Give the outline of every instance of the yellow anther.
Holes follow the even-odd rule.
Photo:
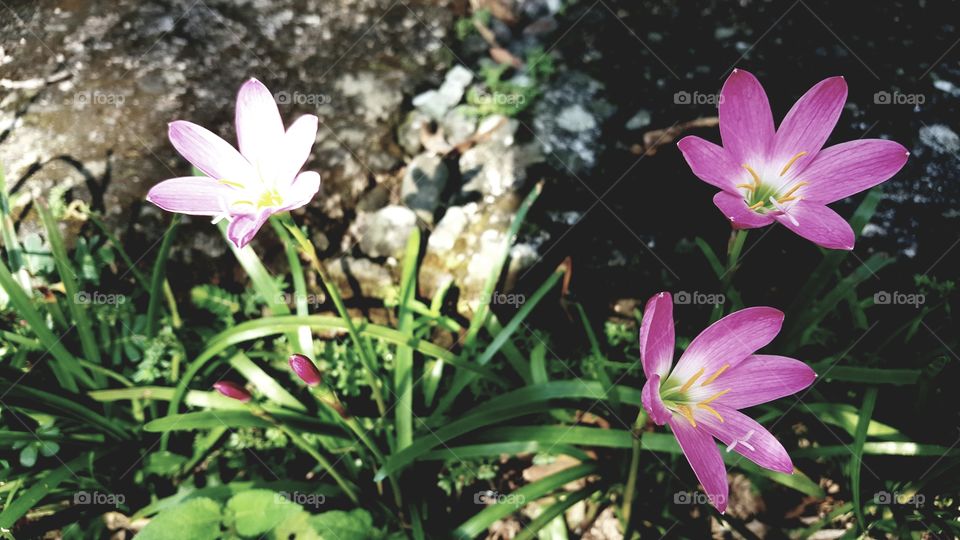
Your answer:
[[[749,207],[750,210],[756,210],[765,205],[765,201],[758,201],[758,202],[750,206]]]
[[[696,428],[696,422],[694,418],[693,412],[688,405],[677,405],[676,407],[679,412],[688,420],[692,427]]]
[[[686,392],[694,383],[704,372],[706,368],[702,368],[694,374],[679,390],[680,393]]]
[[[748,165],[743,163],[742,167],[746,169],[751,175],[757,187],[759,187],[761,183],[759,176],[755,171],[755,170]]]
[[[241,188],[241,189],[245,187],[244,185],[238,182],[233,181],[225,179],[219,179],[218,181],[219,183],[233,187]]]
[[[710,403],[714,401],[732,390],[729,388],[717,393],[710,397],[705,400],[701,401],[698,405],[705,405]]]
[[[713,415],[722,423],[724,420],[720,414],[713,408],[705,403],[698,403],[697,406],[707,411]]]
[[[781,203],[792,200],[796,199],[796,197],[792,197],[793,194],[802,187],[809,184],[806,182],[798,182],[786,193],[776,200]]]
[[[800,152],[791,158],[783,168],[780,173],[780,176],[784,176],[791,166],[801,157],[807,154],[807,152]]]
[[[740,188],[744,188],[750,191],[754,191],[756,187],[754,184],[750,184],[745,183],[741,184],[738,184],[734,187]]]
[[[231,203],[235,205],[241,204],[239,205],[247,205],[254,206],[254,202],[247,200],[236,200]]]
[[[715,380],[726,370],[730,367],[730,364],[724,364],[721,368],[702,383],[701,386],[705,386],[709,384]]]

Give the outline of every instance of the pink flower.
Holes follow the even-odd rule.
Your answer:
[[[244,402],[249,402],[252,398],[250,393],[240,385],[231,381],[219,381],[213,384],[214,389],[219,393],[227,397]]]
[[[674,338],[673,304],[670,293],[661,292],[650,299],[646,305],[640,329],[640,354],[647,381],[642,390],[642,405],[656,425],[669,424],[682,450],[713,505],[722,513],[727,507],[728,487],[725,467],[714,437],[727,445],[726,452],[735,451],[762,467],[789,474],[793,472],[793,464],[785,449],[769,431],[739,410],[792,394],[809,386],[816,376],[812,369],[798,360],[781,356],[753,354],[778,334],[784,317],[781,311],[768,307],[752,307],[730,314],[708,327],[692,341],[673,368]]]
[[[322,381],[322,375],[310,358],[302,354],[297,353],[290,356],[288,361],[290,367],[307,385],[312,387],[319,385]]]
[[[737,230],[762,227],[776,221],[803,237],[823,247],[848,250],[854,247],[854,234],[847,222],[826,205],[874,186],[892,177],[905,163],[909,154],[903,146],[895,142],[881,139],[864,139],[846,142],[822,149],[842,110],[847,94],[846,81],[841,77],[832,77],[819,82],[797,101],[776,130],[767,97],[758,80],[748,72],[735,69],[724,84],[719,103],[719,123],[722,147],[695,136],[684,137],[678,145],[692,171],[702,180],[723,190],[714,197],[714,202]]]
[[[316,137],[318,118],[313,115],[303,115],[285,130],[275,101],[268,89],[256,79],[250,79],[240,88],[236,108],[236,127],[239,151],[209,130],[187,121],[174,121],[169,126],[169,139],[179,153],[207,176],[180,177],[166,180],[154,186],[147,195],[147,200],[168,211],[192,215],[213,216],[215,222],[225,218],[229,221],[228,238],[239,247],[246,246],[270,215],[304,206],[314,197],[320,187],[320,175],[313,171],[300,172],[310,153]]]

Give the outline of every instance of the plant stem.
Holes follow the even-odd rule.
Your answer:
[[[732,232],[728,247],[728,258],[726,271],[723,276],[722,284],[724,292],[729,288],[738,267],[739,258],[748,233],[747,229],[743,229]]]
[[[641,430],[646,423],[647,417],[645,410],[641,408],[635,421],[633,429],[631,460],[626,484],[624,494],[624,499],[621,512],[621,516],[625,533],[624,540],[630,540],[632,533],[632,511],[636,489],[640,457],[640,453],[642,448],[641,437]]]
[[[299,245],[302,252],[308,259],[313,269],[319,276],[339,315],[345,322],[350,337],[358,351],[366,372],[366,377],[381,416],[386,414],[386,405],[374,370],[373,354],[362,340],[353,321],[348,312],[338,290],[330,279],[313,246],[300,229],[296,225],[288,212],[279,217]]]
[[[354,504],[359,504],[359,500],[352,486],[337,472],[329,461],[297,433],[293,430],[279,422],[275,422],[276,426],[289,437],[292,442],[313,457],[318,463],[335,481]]]

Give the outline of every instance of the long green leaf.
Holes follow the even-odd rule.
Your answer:
[[[851,486],[853,497],[854,509],[857,516],[857,520],[861,530],[866,531],[866,525],[863,513],[860,493],[863,449],[867,436],[868,428],[876,403],[878,392],[877,387],[869,387],[865,393],[855,433],[850,464]]]
[[[591,495],[599,490],[602,486],[597,484],[591,484],[571,494],[562,494],[557,496],[558,501],[543,510],[539,515],[523,528],[523,529],[513,540],[530,540],[537,537],[540,530],[545,527],[575,504],[587,498]]]
[[[396,448],[403,448],[410,445],[413,439],[413,349],[405,343],[398,346],[394,370],[394,391],[396,399],[395,413],[396,427]],[[417,262],[420,246],[420,238],[419,229],[414,228],[407,241],[402,270],[398,316],[398,332],[413,338],[413,314],[409,306],[415,297],[417,279]]]
[[[36,506],[40,501],[59,486],[62,482],[75,475],[75,470],[79,470],[84,464],[96,456],[95,451],[81,455],[53,470],[34,482],[28,489],[11,503],[5,506],[0,515],[0,529],[9,530],[32,508]]]
[[[129,434],[118,426],[117,423],[95,412],[85,404],[79,401],[80,395],[67,396],[61,391],[56,394],[4,379],[0,380],[7,389],[3,399],[9,405],[16,405],[27,408],[56,415],[65,415],[80,421],[81,423],[93,425],[108,434],[120,439],[129,439]]]
[[[238,371],[251,383],[271,401],[281,406],[294,410],[305,411],[306,407],[300,402],[278,382],[243,353],[239,352],[229,359],[229,364]]]
[[[163,298],[163,286],[165,282],[165,275],[167,262],[176,230],[182,218],[182,214],[173,214],[170,224],[164,234],[153,268],[151,276],[149,299],[147,313],[146,337],[153,338],[157,335],[159,325],[159,308]]]
[[[276,411],[266,411],[255,413],[248,410],[233,409],[219,410],[212,410],[201,411],[168,416],[151,421],[144,425],[144,430],[150,432],[162,432],[205,429],[224,427],[232,429],[243,427],[253,427],[262,428],[275,427],[279,422],[299,430],[341,438],[347,440],[342,430],[336,425],[301,415]]]
[[[296,243],[294,242],[286,228],[277,217],[271,217],[270,222],[275,232],[284,245],[294,289],[296,315],[305,316],[309,315],[308,295],[304,273]],[[311,357],[315,354],[312,334],[309,327],[300,327],[297,331],[300,352]]]
[[[498,502],[489,506],[459,526],[453,533],[453,537],[465,540],[474,538],[483,532],[494,522],[504,518],[526,505],[528,501],[532,502],[552,493],[570,482],[590,475],[598,471],[598,465],[594,463],[585,463],[565,469],[526,485],[511,493],[505,502]]]

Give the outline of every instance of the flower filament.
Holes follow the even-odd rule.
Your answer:
[[[697,425],[694,415],[694,408],[702,409],[716,417],[720,422],[724,421],[723,416],[709,404],[731,391],[731,387],[713,394],[707,398],[696,402],[688,400],[685,395],[705,372],[706,367],[702,367],[691,376],[685,383],[676,390],[670,389],[665,391],[662,397],[666,406],[681,414],[695,429]],[[730,367],[730,364],[725,364],[699,384],[703,388],[713,382]]]
[[[802,187],[808,185],[808,182],[799,181],[776,184],[764,183],[756,170],[748,164],[742,164],[742,167],[748,171],[751,177],[751,182],[736,184],[736,188],[746,190],[744,197],[749,209],[758,212],[766,212],[770,211],[785,213],[782,205],[788,202],[803,199],[797,193]],[[788,160],[780,171],[779,176],[783,177],[797,161],[808,153],[804,151],[798,153]]]

